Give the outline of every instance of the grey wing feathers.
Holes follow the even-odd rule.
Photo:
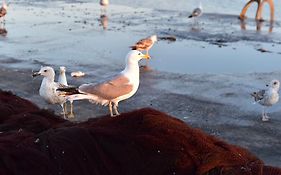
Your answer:
[[[253,96],[255,101],[259,101],[263,99],[264,97],[264,95],[266,91],[265,90],[261,90],[256,92],[251,93],[251,96]]]

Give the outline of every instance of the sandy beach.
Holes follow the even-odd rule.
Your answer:
[[[281,166],[280,116],[281,106],[280,102],[269,109],[270,122],[261,122],[261,106],[253,103],[250,93],[255,90],[264,88],[266,83],[273,79],[280,79],[281,75],[280,65],[281,61],[281,43],[280,20],[271,25],[268,21],[258,25],[252,18],[248,19],[247,23],[242,23],[238,20],[236,15],[208,13],[201,18],[198,26],[194,26],[186,17],[190,12],[180,12],[173,10],[154,10],[147,8],[135,8],[122,5],[111,5],[107,10],[106,14],[102,14],[100,7],[97,3],[86,2],[72,3],[61,1],[51,3],[47,2],[12,3],[5,27],[8,32],[6,36],[0,37],[0,89],[8,90],[20,96],[28,99],[43,108],[49,109],[59,114],[60,106],[45,104],[38,92],[42,78],[38,77],[33,79],[31,73],[39,70],[42,65],[49,65],[58,70],[59,66],[66,66],[69,84],[76,85],[89,82],[97,82],[124,69],[124,58],[130,46],[139,39],[155,33],[160,36],[174,36],[178,39],[174,42],[160,40],[150,51],[152,58],[147,66],[141,66],[140,86],[136,95],[129,99],[120,103],[119,108],[120,112],[126,112],[144,107],[151,107],[179,118],[194,127],[200,128],[208,133],[219,137],[231,143],[247,148],[263,160],[267,165]],[[88,119],[107,114],[109,108],[91,104],[87,100],[74,102],[75,122],[84,121]],[[86,73],[86,77],[72,78],[69,74],[74,71],[82,71]],[[267,52],[260,52],[261,47]],[[140,64],[145,65],[145,61]]]

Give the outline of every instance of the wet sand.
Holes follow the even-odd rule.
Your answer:
[[[257,33],[254,23],[250,20],[248,30],[241,32],[240,23],[235,16],[228,16],[219,15],[226,25],[223,29],[212,27],[215,23],[206,24],[215,14],[203,18],[205,30],[185,32],[190,25],[184,17],[187,13],[178,14],[179,18],[171,18],[173,11],[151,11],[147,9],[135,9],[118,6],[109,7],[107,14],[109,22],[106,32],[102,26],[99,6],[90,6],[86,3],[66,4],[58,1],[55,5],[35,3],[31,8],[20,4],[13,6],[14,15],[8,17],[6,26],[8,33],[6,37],[1,37],[0,70],[0,89],[10,90],[20,96],[29,99],[41,107],[60,112],[60,107],[46,104],[38,94],[38,91],[42,78],[31,79],[31,72],[39,69],[41,65],[50,65],[57,69],[61,65],[66,66],[69,84],[77,85],[87,82],[98,81],[123,69],[124,57],[128,50],[128,46],[137,40],[151,33],[156,33],[163,36],[172,35],[176,36],[178,40],[174,43],[169,43],[162,41],[151,50],[152,59],[149,65],[151,69],[141,69],[140,87],[136,95],[120,104],[119,111],[123,112],[144,107],[151,107],[170,114],[183,120],[192,126],[200,128],[231,143],[246,147],[270,165],[281,166],[280,138],[281,134],[279,113],[281,109],[280,102],[270,109],[271,121],[266,123],[261,122],[261,106],[253,105],[249,92],[264,87],[264,84],[272,79],[281,77],[281,73],[278,69],[281,36],[279,32],[280,27],[278,21],[274,26],[273,33],[269,35],[266,28]],[[257,60],[250,60],[246,65],[253,69],[246,68],[241,71],[227,71],[232,63],[219,62],[220,64],[210,65],[206,63],[205,67],[194,68],[194,64],[182,64],[182,68],[178,71],[173,67],[172,62],[185,58],[188,53],[182,54],[181,50],[169,51],[168,48],[175,48],[175,44],[187,50],[201,49],[208,53],[215,52],[212,56],[221,58],[228,53],[229,49],[233,50],[233,58],[246,46],[252,55],[243,54],[244,58],[258,56]],[[108,113],[107,107],[97,106],[85,101],[74,102],[76,116],[75,121],[81,121]],[[70,77],[70,72],[79,70],[85,71],[87,75],[83,78],[75,79]],[[255,49],[266,46],[272,53],[261,53]],[[263,59],[275,60],[270,65],[257,61]],[[162,56],[171,53],[167,59]],[[166,60],[173,60],[166,65],[165,65]],[[227,53],[219,54],[222,49]],[[270,24],[264,22],[265,28]],[[121,42],[119,34],[124,37]],[[57,8],[56,14],[51,13]],[[224,30],[229,27],[233,30]],[[214,70],[216,65],[219,71]],[[266,69],[260,69],[261,65]],[[186,26],[181,25],[187,22]],[[219,68],[226,66],[226,69]],[[169,24],[171,28],[165,22]]]

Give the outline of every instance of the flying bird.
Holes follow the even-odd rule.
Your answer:
[[[263,106],[262,117],[262,121],[269,121],[269,117],[266,112],[265,107],[269,107],[277,103],[279,99],[279,91],[278,93],[280,86],[280,82],[277,80],[272,80],[268,86],[267,84],[267,89],[260,90],[252,93],[250,95],[254,97],[255,102],[257,102]]]
[[[55,79],[55,72],[53,68],[48,66],[44,67],[40,67],[42,68],[37,72],[33,73],[33,75],[31,76],[35,77],[40,75],[44,77],[41,84],[39,91],[39,94],[47,103],[52,104],[58,104],[62,107],[62,111],[65,119],[66,109],[65,105],[66,99],[67,98],[58,95],[60,94],[56,91],[58,87],[63,87],[63,85],[59,83],[54,81]]]
[[[146,52],[146,54],[149,58],[150,56],[148,52],[157,40],[157,35],[154,35],[150,36],[150,37],[139,40],[135,45],[129,47],[133,50],[143,51],[144,49]]]
[[[125,69],[121,72],[108,80],[98,83],[83,84],[76,88],[59,88],[58,91],[61,91],[61,95],[66,97],[68,101],[81,100],[86,99],[93,103],[100,104],[105,106],[108,105],[109,107],[109,111],[111,116],[119,115],[118,106],[119,102],[127,99],[133,96],[137,92],[139,85],[139,67],[138,62],[144,58],[149,59],[149,57],[136,50],[131,50],[127,55],[125,60],[126,64]]]
[[[203,8],[202,7],[201,2],[200,2],[198,7],[193,10],[193,11],[190,15],[190,16],[187,17],[189,18],[197,18],[201,16],[203,12]]]

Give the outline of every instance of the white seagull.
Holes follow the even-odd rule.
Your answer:
[[[100,5],[102,6],[101,10],[101,14],[105,14],[106,13],[106,9],[109,4],[109,0],[100,0]]]
[[[257,91],[250,94],[254,97],[255,102],[257,102],[263,106],[262,117],[262,121],[269,121],[269,117],[266,112],[265,109],[265,107],[268,107],[273,105],[277,103],[279,99],[279,93],[278,93],[280,86],[280,82],[277,80],[272,80],[268,86],[267,84],[267,88],[268,89]]]
[[[78,100],[86,99],[93,103],[104,105],[104,106],[109,105],[109,110],[111,116],[119,115],[118,109],[118,103],[123,100],[127,99],[134,95],[138,89],[139,85],[139,67],[138,62],[144,58],[149,59],[149,57],[136,50],[132,50],[127,54],[125,62],[126,62],[126,66],[124,70],[109,80],[98,83],[83,84],[77,88],[60,88],[57,90],[62,91],[60,95],[66,96],[67,100],[71,101]],[[113,114],[112,106],[114,110]]]
[[[199,6],[193,10],[193,11],[189,17],[187,18],[197,18],[199,17],[203,14],[203,10],[201,2],[199,2]]]
[[[135,44],[135,45],[129,47],[133,50],[137,50],[141,51],[146,50],[146,55],[150,57],[148,52],[157,40],[157,35],[153,35],[151,36],[140,40],[136,43]]]
[[[60,68],[58,80],[58,83],[66,87],[68,86],[67,80],[65,72],[66,72],[66,67],[62,66]],[[74,118],[73,109],[73,101],[70,101],[70,113],[66,116],[69,118]],[[67,103],[64,103],[64,108],[66,114],[67,112]]]
[[[65,72],[66,72],[66,69],[63,65],[62,67],[61,65],[59,73],[58,82],[63,85],[68,86],[68,85]]]
[[[109,0],[100,0],[100,5],[103,6],[108,6],[109,4]]]
[[[32,77],[38,76],[40,75],[44,77],[41,84],[39,91],[39,95],[47,102],[51,104],[59,104],[62,108],[63,114],[65,119],[65,107],[64,105],[66,101],[66,98],[61,96],[58,95],[60,94],[56,91],[57,89],[58,88],[64,86],[54,81],[55,79],[55,73],[53,68],[48,66],[45,67],[41,67],[40,71],[38,72],[33,73]]]

